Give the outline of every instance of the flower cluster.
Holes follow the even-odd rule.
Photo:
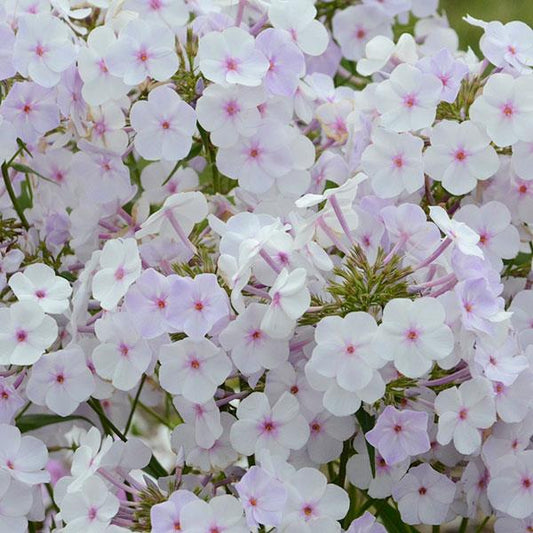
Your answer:
[[[481,57],[458,48],[458,37],[433,0],[3,0],[0,13],[0,530],[13,532],[296,533],[409,533],[454,522],[462,532],[488,524],[498,533],[533,530],[533,126],[533,30],[521,22],[465,20],[481,29]]]

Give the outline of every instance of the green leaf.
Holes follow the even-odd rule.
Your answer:
[[[62,417],[58,415],[46,414],[28,414],[20,417],[16,422],[17,428],[23,433],[41,428],[50,425],[75,420],[82,420],[92,425],[92,423],[88,418],[78,415],[73,415]]]
[[[11,163],[10,167],[12,168],[18,172],[26,174],[33,174],[47,181],[56,185],[59,185],[55,181],[51,179],[44,176],[30,167],[26,165],[18,163]]]

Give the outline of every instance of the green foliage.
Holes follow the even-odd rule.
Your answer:
[[[387,256],[383,250],[379,249],[374,264],[370,263],[364,251],[356,244],[344,260],[344,264],[333,269],[333,279],[326,288],[332,297],[332,301],[326,303],[315,300],[314,304],[322,306],[318,312],[307,313],[301,320],[301,324],[314,324],[320,321],[323,317],[335,315],[343,317],[351,312],[360,311],[370,312],[375,314],[385,306],[387,302],[395,298],[410,298],[406,278],[411,270],[400,266],[400,257],[394,255],[387,263],[385,260]]]

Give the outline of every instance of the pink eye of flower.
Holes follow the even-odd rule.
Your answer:
[[[124,268],[123,267],[119,267],[115,272],[114,276],[117,281],[119,281],[123,279],[126,273]]]
[[[119,350],[122,356],[127,356],[129,352],[129,347],[126,345],[122,343],[119,347]]]
[[[24,342],[27,338],[27,332],[23,330],[19,330],[16,334],[16,338],[18,342]]]
[[[98,66],[101,72],[105,74],[108,73],[108,69],[104,60],[102,59],[98,62]]]
[[[231,101],[226,104],[225,109],[225,110],[228,115],[228,116],[232,116],[236,115],[239,111],[240,109],[238,105],[235,101]]]
[[[317,433],[320,432],[321,428],[321,426],[319,423],[315,422],[312,424],[311,424],[310,428],[313,433]]]
[[[462,408],[459,412],[459,419],[462,420],[466,420],[468,416],[468,411],[466,408]]]
[[[161,123],[161,125],[162,129],[167,130],[170,128],[170,123],[166,120]]]
[[[522,195],[527,193],[528,192],[528,188],[527,185],[523,184],[522,183],[518,189],[519,194],[521,194]]]
[[[404,165],[403,157],[399,155],[400,156],[395,156],[393,159],[393,163],[396,168],[402,168]]]
[[[198,301],[199,302],[195,302],[194,306],[195,310],[200,311],[202,311],[204,308],[204,306],[202,302]]]
[[[7,391],[4,390],[0,395],[0,398],[3,400],[8,400],[10,397]]]
[[[413,341],[417,340],[419,335],[418,336],[418,332],[415,330],[409,330],[406,335],[408,340]]]
[[[191,368],[196,370],[200,368],[200,362],[196,359],[194,359],[190,361],[190,366]]]
[[[511,104],[506,104],[502,109],[502,113],[504,116],[509,118],[509,117],[513,116],[514,112],[513,108]]]
[[[173,527],[175,531],[181,531],[181,525],[179,521],[178,522],[174,522]]]
[[[225,62],[225,66],[227,71],[232,71],[234,72],[238,70],[238,62],[236,59],[232,58],[227,58]]]
[[[313,509],[310,505],[306,505],[303,509],[303,512],[306,517],[310,517],[313,513]]]
[[[32,108],[30,104],[25,104],[23,108],[23,112],[27,114],[29,114],[32,110]]]
[[[529,489],[533,484],[533,481],[529,478],[524,478],[522,481],[522,485],[525,489]]]
[[[509,45],[507,49],[510,54],[512,55],[516,55],[517,52],[515,47],[511,45]]]
[[[473,309],[473,305],[471,303],[465,302],[463,306],[465,310],[467,313],[471,313]]]
[[[271,421],[265,421],[263,424],[263,430],[268,433],[274,431],[275,427],[274,423]]]
[[[398,424],[396,424],[393,429],[395,433],[400,433],[402,430],[402,426]]]
[[[40,289],[36,291],[35,292],[35,296],[39,299],[45,298],[46,294],[45,290]]]
[[[58,374],[56,377],[55,381],[60,384],[64,383],[65,379],[63,374]]]
[[[252,334],[251,337],[252,339],[257,340],[261,338],[262,334],[263,333],[259,330],[255,330]]]
[[[11,460],[7,460],[6,465],[9,469],[14,470],[14,465],[12,461]]]
[[[299,391],[299,387],[295,385],[293,385],[292,387],[291,385],[290,392],[291,394],[296,395]]]
[[[163,299],[158,299],[157,302],[157,307],[160,309],[165,309],[167,304],[166,305],[166,301]]]
[[[427,489],[425,487],[421,487],[418,489],[418,493],[421,495],[425,495],[427,493]]]
[[[39,44],[38,44],[35,49],[35,51],[36,55],[40,57],[44,56],[45,52],[45,50],[43,46]]]
[[[358,28],[356,31],[355,35],[358,40],[361,40],[365,38],[367,34],[366,30],[363,28]]]
[[[249,503],[252,507],[256,507],[257,506],[257,502],[256,498],[252,497],[249,499]]]
[[[96,518],[97,514],[97,509],[93,507],[91,507],[88,512],[88,516],[89,520],[93,520]]]
[[[149,57],[147,51],[145,50],[141,50],[138,54],[138,59],[142,62],[144,63],[148,61]]]
[[[162,8],[162,4],[161,0],[150,0],[149,5],[149,7],[153,10],[158,10]]]
[[[254,159],[258,158],[258,157],[260,153],[258,148],[252,148],[249,153],[250,157]]]
[[[416,104],[417,102],[415,96],[411,95],[409,95],[404,98],[404,105],[408,108],[413,108]]]
[[[456,160],[461,162],[465,160],[467,156],[466,155],[465,151],[461,149],[459,149],[455,154],[455,158]]]

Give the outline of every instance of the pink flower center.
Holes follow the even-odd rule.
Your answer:
[[[257,340],[261,338],[262,334],[263,333],[259,330],[256,330],[252,332],[251,337],[253,340]]]
[[[409,341],[415,341],[418,339],[419,335],[417,331],[413,329],[412,329],[408,331],[406,336]]]
[[[423,486],[418,489],[418,493],[422,496],[426,494],[427,493],[427,489]]]
[[[117,281],[119,281],[123,279],[126,273],[124,268],[122,266],[118,268],[117,269],[114,276]]]
[[[98,66],[101,73],[106,74],[108,73],[108,69],[104,60],[105,59],[100,59],[99,63],[98,61]]]
[[[25,342],[27,338],[27,332],[23,330],[19,330],[16,334],[16,338],[18,342]]]
[[[310,505],[308,504],[302,508],[304,514],[306,518],[310,518],[313,514],[313,507]]]
[[[167,130],[170,128],[170,124],[168,120],[167,122],[166,120],[161,123],[161,125],[162,129]]]
[[[162,8],[162,4],[161,0],[150,0],[149,3],[149,7],[153,10],[158,10]]]
[[[509,45],[507,49],[510,54],[514,56],[517,52],[515,47],[511,45]]]
[[[192,359],[190,362],[190,367],[195,370],[199,369],[200,367],[200,362],[196,359]]]
[[[145,49],[141,49],[138,54],[138,59],[143,63],[147,62],[149,58],[149,54],[148,53]]]
[[[61,374],[57,374],[56,377],[55,381],[60,384],[64,383],[65,379],[63,374],[59,373]]]
[[[299,387],[296,385],[292,385],[290,389],[290,393],[294,395],[298,394],[299,390]]]
[[[257,506],[257,499],[253,497],[251,497],[250,499],[249,497],[249,502],[250,506],[255,507]]]
[[[40,57],[44,56],[45,52],[45,48],[40,44],[38,44],[35,49],[35,54]]]
[[[88,517],[91,521],[95,519],[97,514],[97,509],[93,507],[91,507],[88,512]]]
[[[468,416],[468,411],[466,408],[462,408],[459,412],[459,416],[458,414],[460,420],[466,420]]]
[[[254,147],[250,149],[249,154],[250,158],[255,159],[256,159],[259,157],[260,153],[260,150],[256,147]]]
[[[321,425],[317,422],[313,422],[310,427],[312,433],[319,433],[321,429]]]
[[[157,302],[157,307],[160,309],[165,309],[167,304],[166,305],[166,301],[163,299],[158,299]]]
[[[413,95],[408,95],[404,97],[404,106],[410,109],[414,107],[417,103],[416,97]]]
[[[234,72],[238,70],[238,62],[236,59],[232,58],[227,58],[225,61],[225,67],[228,72],[233,71]]]
[[[402,426],[398,424],[396,424],[393,429],[395,433],[399,433],[402,432]]]
[[[393,157],[393,165],[397,168],[401,169],[404,165],[403,157],[400,155]]]
[[[32,110],[32,108],[30,104],[25,104],[23,108],[23,112],[27,114],[29,114]]]
[[[38,289],[40,290],[35,291],[35,296],[39,299],[45,298],[46,294],[45,290],[42,289]]]
[[[194,307],[196,311],[202,311],[204,309],[204,305],[201,301],[197,301],[196,303],[195,301]]]
[[[361,40],[365,38],[367,34],[366,30],[364,28],[360,27],[358,28],[357,29],[355,35],[358,40]]]
[[[227,103],[225,107],[225,112],[226,110],[227,115],[231,117],[237,114],[240,110],[240,108],[236,101],[231,100]]]
[[[125,357],[127,357],[129,353],[129,347],[123,343],[121,343],[119,347],[120,354]]]
[[[513,116],[514,112],[514,110],[512,104],[508,103],[504,105],[502,109],[502,113],[505,117],[509,118]]]
[[[522,485],[524,489],[529,490],[533,484],[533,481],[529,478],[527,477],[522,479]]]
[[[262,428],[264,433],[273,433],[276,428],[275,423],[271,420],[264,420]]]
[[[460,162],[464,161],[465,160],[467,156],[464,150],[463,149],[459,149],[455,154],[455,159]]]

